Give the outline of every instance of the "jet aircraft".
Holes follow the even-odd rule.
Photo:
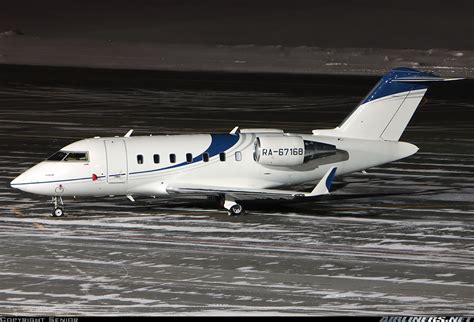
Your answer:
[[[347,118],[337,128],[316,130],[305,134],[287,133],[280,129],[263,128],[253,129],[240,129],[236,127],[228,133],[143,136],[132,136],[132,129],[123,137],[97,137],[84,139],[68,145],[18,176],[11,183],[11,187],[35,194],[51,196],[54,206],[52,216],[64,216],[62,197],[124,195],[132,201],[139,196],[205,196],[218,199],[231,216],[244,213],[241,201],[257,199],[317,200],[319,196],[329,194],[334,177],[364,170],[411,156],[419,150],[414,144],[398,141],[430,85],[435,82],[452,81],[460,78],[443,78],[430,73],[408,68],[396,68],[387,72]],[[285,187],[314,182],[314,188],[309,192],[281,189]]]

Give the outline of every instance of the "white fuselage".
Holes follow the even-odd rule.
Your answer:
[[[221,187],[262,188],[273,188],[317,181],[333,166],[337,166],[337,176],[365,169],[410,156],[418,150],[416,146],[405,142],[346,138],[342,137],[283,133],[265,133],[173,135],[94,138],[81,140],[64,147],[61,151],[72,151],[87,152],[88,160],[58,161],[43,161],[25,172],[11,182],[12,186],[31,193],[54,196],[78,196],[141,195],[154,196],[167,194],[166,187],[170,184],[181,183]],[[334,145],[339,155],[314,160],[302,165],[290,166],[263,165],[255,160],[255,139],[260,136],[275,136],[280,137],[297,136],[309,141],[314,141]],[[220,158],[225,152],[225,160]]]

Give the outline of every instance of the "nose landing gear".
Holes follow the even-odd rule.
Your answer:
[[[52,199],[53,205],[54,203],[54,208],[51,214],[52,217],[60,217],[64,216],[64,204],[62,198],[63,197],[53,196]]]

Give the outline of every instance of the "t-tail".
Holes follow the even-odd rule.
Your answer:
[[[402,67],[393,69],[386,73],[369,93],[359,104],[351,114],[344,120],[340,126],[332,130],[313,130],[314,134],[377,140],[398,141],[420,103],[430,85],[435,82],[459,80],[463,78],[443,78],[428,72],[424,72],[409,68]]]

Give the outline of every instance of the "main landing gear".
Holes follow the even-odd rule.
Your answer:
[[[229,210],[229,215],[232,216],[238,216],[243,214],[243,207],[239,204],[234,204]]]
[[[60,217],[64,216],[64,204],[62,198],[57,196],[53,196],[52,199],[52,201],[54,205],[54,209],[51,214],[52,217]]]
[[[228,214],[231,216],[239,216],[243,214],[244,214],[244,210],[242,206],[243,205],[238,204],[234,199],[227,196],[225,196],[223,206],[228,210]]]

